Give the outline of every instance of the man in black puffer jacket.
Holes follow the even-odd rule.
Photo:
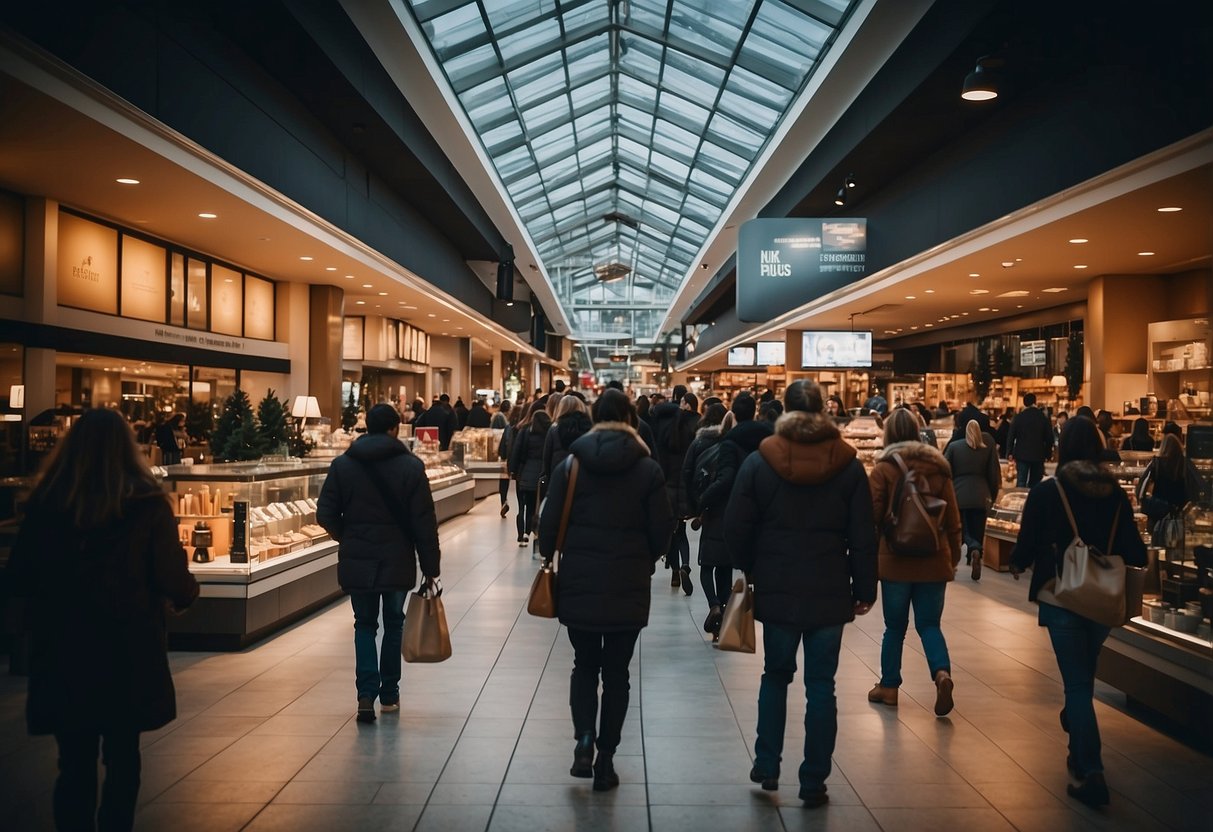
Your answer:
[[[761,442],[758,453],[749,456],[739,471],[725,515],[725,535],[735,566],[748,574],[754,586],[754,616],[763,623],[764,668],[759,695],[757,736],[751,780],[766,790],[777,790],[786,719],[787,687],[795,674],[797,650],[803,641],[806,696],[804,761],[799,769],[800,797],[809,807],[826,803],[826,787],[837,730],[834,684],[844,624],[869,611],[877,596],[877,545],[868,480],[854,449],[843,441],[832,419],[824,414],[821,388],[813,381],[795,381],[785,391],[786,412],[776,423],[775,435]]]
[[[334,459],[318,500],[317,521],[339,543],[338,578],[342,588],[350,594],[355,620],[356,680],[359,722],[375,720],[374,701],[378,697],[383,711],[398,711],[403,611],[407,593],[416,585],[416,559],[427,581],[440,575],[440,552],[434,503],[423,463],[397,439],[401,417],[391,405],[381,404],[372,407],[366,419],[368,433],[354,442],[344,454]],[[380,657],[376,655],[375,639],[381,605],[385,625]]]

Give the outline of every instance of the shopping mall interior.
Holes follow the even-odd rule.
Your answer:
[[[168,626],[179,718],[143,738],[144,770],[136,829],[937,829],[1204,829],[1213,825],[1213,301],[1213,4],[1184,0],[1148,7],[1119,0],[336,0],[9,3],[0,8],[0,561],[6,561],[39,467],[83,413],[105,407],[126,416],[172,500],[201,598]],[[405,666],[401,710],[369,727],[355,722],[350,605],[337,582],[338,545],[316,522],[316,496],[375,403],[519,401],[566,385],[591,399],[617,381],[635,398],[685,387],[701,398],[782,392],[798,379],[814,379],[844,412],[843,436],[870,470],[881,445],[871,398],[919,408],[945,447],[956,411],[971,402],[997,420],[1031,393],[1050,417],[1091,407],[1120,458],[1112,469],[1139,511],[1135,487],[1155,453],[1120,445],[1142,419],[1155,444],[1173,422],[1203,487],[1182,512],[1182,534],[1151,551],[1141,609],[1105,643],[1095,696],[1113,802],[1097,811],[1067,798],[1061,675],[1025,585],[1008,571],[1027,490],[1010,479],[989,511],[980,582],[961,567],[942,619],[954,661],[956,711],[936,719],[927,672],[908,678],[895,711],[865,699],[880,666],[881,609],[847,627],[838,674],[839,735],[826,808],[802,808],[789,756],[779,791],[751,785],[761,656],[713,650],[702,593],[672,592],[659,563],[632,673],[632,699],[617,763],[623,786],[604,795],[568,775],[570,647],[558,624],[524,611],[537,564],[498,509],[500,429],[466,427],[448,444],[406,429],[436,499],[452,659]],[[54,738],[26,736],[24,712],[29,645],[0,576],[0,810],[16,829],[51,829]],[[258,458],[229,451],[231,419],[266,431]],[[794,682],[788,748],[800,747],[804,704]],[[178,412],[186,421],[164,450],[158,432]],[[922,660],[912,633],[906,664]]]

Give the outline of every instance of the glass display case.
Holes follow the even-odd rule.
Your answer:
[[[454,461],[461,465],[473,479],[476,499],[497,494],[500,481],[508,476],[506,461],[499,458],[497,453],[503,433],[503,429],[483,428],[466,428],[455,434],[452,440],[451,447],[454,452]]]
[[[1022,512],[1030,489],[1017,487],[1003,489],[988,512],[987,522],[982,552],[983,565],[998,571],[1007,571],[1010,566],[1010,556],[1019,534]]]
[[[856,416],[840,428],[843,439],[856,449],[858,458],[864,466],[865,470],[870,474],[877,454],[883,447],[883,431],[875,417],[870,416]]]
[[[216,465],[177,465],[165,467],[162,480],[175,509],[180,539],[190,559],[189,568],[198,576],[247,577],[273,564],[279,565],[320,553],[329,536],[315,521],[316,501],[328,471],[330,459],[293,459],[273,462],[262,461]]]

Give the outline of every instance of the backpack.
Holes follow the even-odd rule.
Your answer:
[[[900,455],[895,453],[891,457],[901,470],[901,477],[886,510],[882,531],[895,555],[927,557],[935,554],[939,549],[941,534],[940,528],[946,502],[929,494],[925,489],[920,489],[918,473],[907,467]]]
[[[707,509],[718,509],[720,505],[708,505],[704,503],[704,495],[715,486],[719,486],[718,492],[728,499],[738,466],[738,457],[742,454],[740,449],[734,442],[723,440],[711,445],[696,456],[693,474],[691,478],[689,490],[686,497],[693,516]],[[712,503],[724,502],[713,498]]]

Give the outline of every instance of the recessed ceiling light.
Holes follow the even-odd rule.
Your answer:
[[[1030,292],[1023,290],[1013,290],[999,294],[998,297],[1002,298],[1021,297],[1028,296]]]
[[[1015,261],[1002,261],[1001,266],[1005,268],[1011,268],[1015,265]]]
[[[450,322],[450,319],[442,319],[442,322]]]
[[[1068,290],[1068,287],[1052,287],[1041,290],[1046,293],[1058,293],[1063,292]]]
[[[925,290],[926,295],[927,294],[934,294],[935,292],[936,291],[932,289],[929,289]]]
[[[920,327],[916,326],[911,326],[911,330],[916,330]]]
[[[953,314],[949,317],[952,319],[956,319],[960,317],[961,316],[957,314]]]
[[[970,314],[967,312],[962,312],[961,315],[963,317],[967,316]]]
[[[924,326],[928,328],[932,327],[935,325],[932,323],[926,323]]]
[[[1074,265],[1073,269],[1077,269],[1079,270],[1088,268],[1088,265],[1084,264],[1077,264],[1079,265]]]
[[[980,277],[980,273],[969,273],[969,277],[972,278],[976,278]]]
[[[377,293],[380,296],[387,296],[388,294],[388,292],[382,291]]]
[[[405,308],[411,310],[416,310],[417,308],[416,306],[410,305],[406,305]]]
[[[224,282],[229,284],[233,282],[234,281],[230,278],[226,278]]]
[[[981,295],[988,294],[990,290],[982,289],[975,289],[968,292],[972,295]]]
[[[912,295],[907,295],[906,297],[905,295],[905,299],[910,300],[916,299],[916,296]]]
[[[140,180],[132,178],[127,178],[117,178],[115,181],[120,184],[127,185],[136,185],[140,184]]]
[[[358,305],[365,305],[367,301],[359,300],[355,302]]]
[[[1151,256],[1155,255],[1155,252],[1151,251],[1142,251],[1138,252],[1138,256]]]
[[[982,307],[977,310],[977,311],[982,312],[986,312],[990,311],[990,307]]]
[[[209,219],[213,219],[217,218],[217,214],[209,212],[202,212],[198,214],[198,218]]]
[[[1157,208],[1157,211],[1161,213],[1173,213],[1183,211],[1182,207],[1171,206]]]
[[[355,276],[351,274],[347,274],[343,276],[346,278],[344,279],[353,279],[354,277]]]
[[[407,303],[404,301],[398,301],[398,305],[404,306]]]
[[[338,268],[331,266],[325,268],[326,271],[330,271],[330,272],[338,270],[336,269]]]
[[[437,316],[433,313],[427,313],[427,317],[430,317],[433,318]]]
[[[298,258],[302,261],[312,261],[314,258],[310,256],[301,256]]]
[[[1016,308],[1022,309],[1025,306],[1022,304],[1017,304]]]
[[[1001,310],[998,308],[994,308],[989,311],[995,312],[999,312]]]
[[[1073,238],[1068,241],[1069,243],[1074,244],[1084,244],[1090,241],[1086,238]]]

